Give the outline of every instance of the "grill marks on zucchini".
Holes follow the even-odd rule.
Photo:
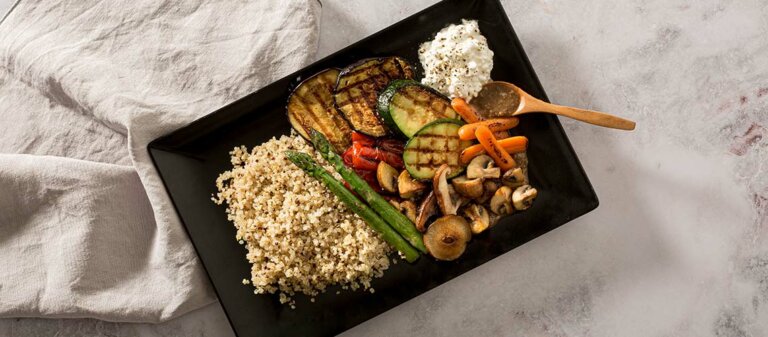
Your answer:
[[[351,145],[350,135],[352,130],[348,123],[338,112],[335,107],[333,97],[333,90],[339,74],[339,69],[327,69],[303,81],[293,92],[289,98],[287,107],[288,119],[295,130],[305,138],[309,140],[309,129],[315,129],[327,137],[337,152],[342,152]]]
[[[378,107],[379,113],[385,121],[389,127],[397,130],[404,135],[409,138],[425,125],[436,120],[447,118],[458,119],[459,115],[453,109],[448,98],[417,82],[408,80],[395,80],[383,91],[379,98]]]
[[[342,71],[336,84],[334,99],[336,106],[355,130],[372,136],[379,137],[387,134],[387,129],[379,118],[376,108],[378,93],[394,79],[409,79],[413,77],[413,71],[406,61],[397,57],[366,59],[349,66]]]
[[[444,164],[449,165],[448,179],[460,174],[465,167],[460,160],[461,151],[472,144],[472,141],[460,140],[458,136],[458,130],[463,123],[452,119],[441,119],[428,124],[418,131],[408,142],[405,147],[403,157],[406,168],[413,178],[425,180],[432,178],[439,167]]]

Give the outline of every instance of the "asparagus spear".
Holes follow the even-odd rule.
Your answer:
[[[352,170],[344,165],[342,158],[334,151],[327,138],[321,133],[313,129],[310,132],[311,139],[315,147],[325,159],[329,161],[346,182],[348,182],[352,189],[374,210],[395,230],[414,247],[420,251],[425,253],[427,252],[423,242],[422,234],[418,231],[413,223],[403,214],[395,208],[380,195],[371,188],[366,181],[359,176]]]
[[[355,213],[359,215],[369,226],[381,234],[385,241],[403,254],[407,262],[415,262],[421,254],[415,249],[394,230],[375,212],[363,202],[356,197],[352,192],[346,189],[342,183],[337,180],[328,172],[320,166],[307,154],[293,151],[286,151],[286,157],[309,175],[319,180],[347,206]]]

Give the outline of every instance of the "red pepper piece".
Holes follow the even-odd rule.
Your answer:
[[[342,156],[344,164],[349,167],[353,167],[354,150],[352,146],[344,152]]]
[[[360,156],[373,160],[381,160],[381,156],[378,149],[370,147],[364,146],[360,146],[357,155]]]
[[[375,142],[376,142],[374,138],[355,131],[353,131],[351,135],[351,137],[353,144],[359,144],[367,146],[374,146]]]
[[[352,161],[352,167],[354,168],[368,170],[376,170],[378,165],[377,161],[370,160],[360,156],[353,156]]]
[[[390,152],[401,155],[404,151],[404,146],[405,146],[403,142],[396,139],[390,139],[379,139],[376,146],[385,151]]]
[[[362,157],[372,160],[380,161],[384,161],[388,164],[398,169],[402,169],[404,166],[401,154],[391,152],[380,149],[361,146],[356,154]]]
[[[403,169],[404,167],[404,163],[401,155],[390,152],[384,151],[379,151],[380,157],[380,159],[393,167],[397,169]]]

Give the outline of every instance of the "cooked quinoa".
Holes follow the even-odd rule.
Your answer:
[[[230,152],[233,168],[221,174],[215,182],[219,192],[212,198],[218,205],[226,202],[228,219],[233,222],[237,230],[235,239],[247,247],[247,260],[252,264],[250,283],[255,287],[254,294],[279,292],[280,302],[295,305],[290,297],[299,292],[314,297],[334,283],[350,289],[369,289],[371,280],[382,275],[389,266],[390,247],[361,218],[347,209],[336,196],[318,181],[306,174],[283,156],[286,149],[310,153],[318,162],[325,163],[306,141],[293,132],[290,136],[274,138],[248,152],[245,146],[236,147]],[[332,173],[331,166],[324,165]]]

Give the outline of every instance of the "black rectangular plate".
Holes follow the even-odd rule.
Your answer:
[[[549,115],[526,115],[516,131],[529,138],[529,169],[531,182],[540,192],[532,209],[509,216],[485,233],[475,236],[462,257],[452,263],[438,262],[425,255],[414,266],[403,262],[391,266],[383,277],[372,282],[376,293],[343,291],[338,296],[332,287],[312,304],[306,296],[296,296],[296,310],[280,304],[276,295],[254,295],[252,287],[241,285],[241,279],[250,277],[250,267],[245,258],[246,250],[236,242],[234,226],[226,219],[224,207],[213,204],[210,197],[216,190],[214,183],[220,173],[231,168],[228,152],[235,146],[245,145],[250,148],[273,137],[289,133],[290,127],[286,117],[284,107],[291,89],[300,80],[328,67],[342,67],[366,57],[398,55],[410,61],[420,73],[417,51],[419,44],[432,38],[437,31],[464,18],[476,19],[494,54],[493,79],[512,82],[538,98],[546,100],[546,96],[498,0],[448,0],[439,3],[311,65],[258,91],[248,95],[148,145],[148,149],[235,331],[238,336],[323,336],[337,334],[427,291],[596,208],[599,202],[557,118]]]

